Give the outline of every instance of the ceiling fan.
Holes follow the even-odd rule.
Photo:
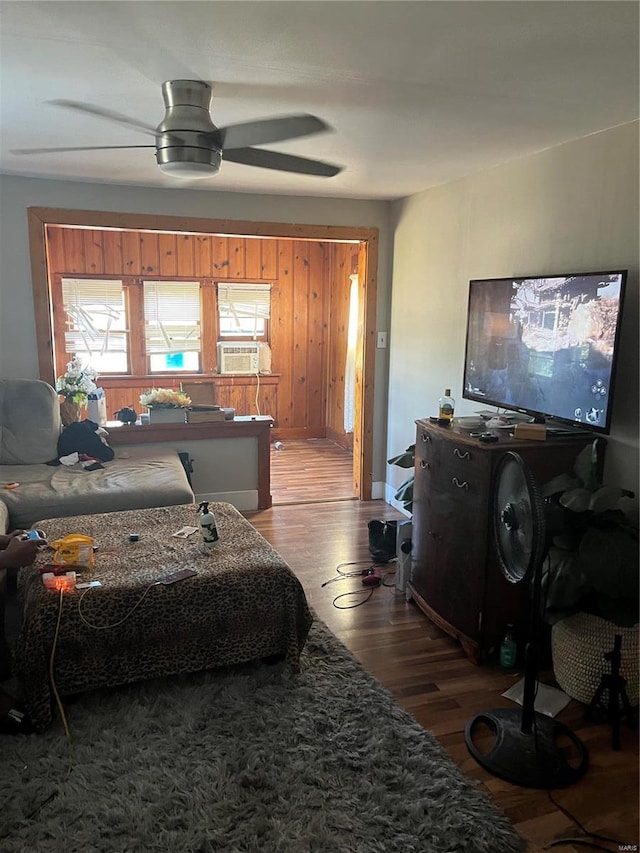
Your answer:
[[[93,150],[108,150],[138,148],[155,148],[157,165],[165,173],[178,178],[195,179],[213,176],[219,171],[222,159],[242,164],[270,169],[331,178],[341,171],[341,167],[324,162],[259,148],[251,147],[310,135],[331,130],[329,126],[319,118],[308,114],[296,114],[234,124],[219,128],[212,122],[210,110],[212,89],[206,82],[194,80],[173,80],[162,83],[162,93],[165,105],[165,116],[156,128],[122,114],[90,104],[67,100],[55,100],[48,103],[86,113],[131,127],[155,137],[155,145],[105,146],[24,149],[12,150],[13,154],[33,154]]]

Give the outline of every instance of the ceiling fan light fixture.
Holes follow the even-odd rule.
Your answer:
[[[215,147],[203,147],[199,144],[179,146],[173,144],[166,147],[157,147],[156,152],[156,162],[162,172],[172,177],[190,180],[207,178],[216,175],[220,169],[221,151]],[[157,144],[166,144],[167,140],[162,136],[157,136]],[[195,134],[190,134],[194,139],[186,140],[199,142]]]
[[[219,128],[212,122],[211,109],[212,89],[204,80],[166,80],[161,87],[166,110],[163,119],[156,128],[117,112],[91,104],[65,100],[55,100],[50,103],[131,127],[155,136],[156,162],[161,172],[177,179],[198,180],[218,175],[224,153],[226,159],[239,164],[313,176],[332,177],[342,171],[341,167],[332,164],[254,146],[306,136],[332,130],[324,121],[307,113],[261,119],[229,125]],[[42,154],[77,151],[153,147],[149,145],[105,146],[29,149],[12,152],[18,154]]]
[[[172,177],[191,180],[212,177],[218,173],[219,167],[211,163],[193,162],[176,161],[157,164],[162,172]]]

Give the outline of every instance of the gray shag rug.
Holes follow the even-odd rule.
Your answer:
[[[6,853],[21,851],[161,853],[348,853],[522,853],[526,844],[480,789],[463,775],[434,737],[404,712],[321,621],[314,621],[301,661],[301,673],[295,677],[282,666],[266,664],[144,682],[136,685],[69,698],[64,703],[72,737],[69,744],[58,719],[44,735],[0,735],[0,848]]]

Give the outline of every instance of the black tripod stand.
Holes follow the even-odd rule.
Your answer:
[[[604,654],[604,658],[611,662],[611,673],[603,675],[599,685],[585,713],[585,718],[590,721],[597,715],[602,722],[609,722],[612,726],[612,748],[620,751],[620,721],[626,717],[630,728],[635,727],[635,710],[631,707],[626,690],[626,681],[620,674],[622,636],[617,634],[614,643],[614,649],[610,652]],[[608,690],[608,700],[606,708],[602,700],[604,690]]]

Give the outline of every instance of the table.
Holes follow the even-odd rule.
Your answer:
[[[52,695],[48,670],[60,607],[61,616],[54,657],[54,681],[60,696],[157,677],[279,656],[297,672],[300,655],[313,619],[302,586],[285,561],[231,504],[215,502],[209,506],[215,517],[220,538],[213,550],[201,553],[199,531],[184,540],[171,535],[185,525],[197,526],[197,506],[189,505],[43,520],[34,525],[44,530],[50,541],[73,532],[93,537],[98,547],[94,571],[78,580],[100,580],[103,586],[61,594],[44,588],[37,566],[51,558],[45,551],[34,566],[19,571],[18,592],[23,611],[23,622],[15,650],[16,673],[23,683],[25,706],[36,732],[44,730],[52,720]],[[169,573],[188,566],[198,575],[167,586],[156,582]],[[128,541],[131,533],[139,534],[139,541]]]

